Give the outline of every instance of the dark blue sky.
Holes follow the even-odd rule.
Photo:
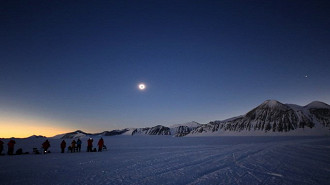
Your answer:
[[[80,2],[68,1],[0,1],[0,115],[7,115],[40,118],[46,122],[52,120],[52,126],[70,129],[82,129],[90,132],[120,128],[152,126],[156,124],[169,125],[193,120],[204,123],[214,120],[219,120],[243,114],[267,99],[276,99],[284,103],[293,103],[304,105],[314,100],[330,103],[330,1],[205,1],[124,1],[84,1]],[[147,90],[141,93],[136,87],[139,82],[146,82]]]

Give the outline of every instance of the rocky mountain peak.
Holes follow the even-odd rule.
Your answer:
[[[288,109],[288,107],[280,102],[276,100],[267,100],[265,101],[260,105],[256,108],[260,107],[259,108],[277,109]]]

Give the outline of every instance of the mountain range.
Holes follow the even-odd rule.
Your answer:
[[[284,104],[275,100],[267,100],[244,115],[220,121],[212,121],[206,124],[201,124],[193,121],[188,123],[172,125],[168,127],[167,126],[159,125],[153,127],[139,128],[128,128],[120,130],[105,131],[100,133],[86,133],[80,130],[55,136],[53,138],[69,139],[81,137],[106,136],[123,135],[130,135],[134,136],[139,135],[170,135],[178,137],[187,136],[211,136],[232,135],[236,136],[243,135],[257,136],[266,135],[330,135],[330,106],[325,103],[317,101],[312,102],[305,106],[301,106],[293,104]]]

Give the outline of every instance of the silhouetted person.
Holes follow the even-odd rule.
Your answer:
[[[81,145],[82,143],[80,139],[78,138],[76,145],[77,143],[77,151],[80,152],[81,150]]]
[[[47,140],[43,143],[42,144],[43,152],[44,154],[48,152],[48,148],[50,147],[50,144],[48,140]]]
[[[8,144],[8,155],[13,155],[14,153],[14,145],[17,143],[15,141],[11,139],[8,143],[7,146]]]
[[[75,152],[76,148],[76,141],[74,139],[71,144],[71,152]]]
[[[4,142],[0,140],[0,155],[1,155],[3,150],[3,146]]]
[[[2,154],[3,146],[4,142],[0,140],[0,156]]]
[[[87,145],[88,143],[87,148],[87,152],[92,152],[93,143],[92,145],[93,141],[92,137],[91,139],[90,137],[87,141]]]
[[[66,147],[66,143],[65,140],[62,140],[60,147],[61,145],[61,153],[64,153]]]
[[[103,147],[104,143],[104,141],[102,137],[101,137],[99,141],[98,142],[98,151],[101,152],[102,152]]]

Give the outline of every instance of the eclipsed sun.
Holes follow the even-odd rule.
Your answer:
[[[139,90],[145,90],[146,86],[145,84],[141,83],[138,85]]]

